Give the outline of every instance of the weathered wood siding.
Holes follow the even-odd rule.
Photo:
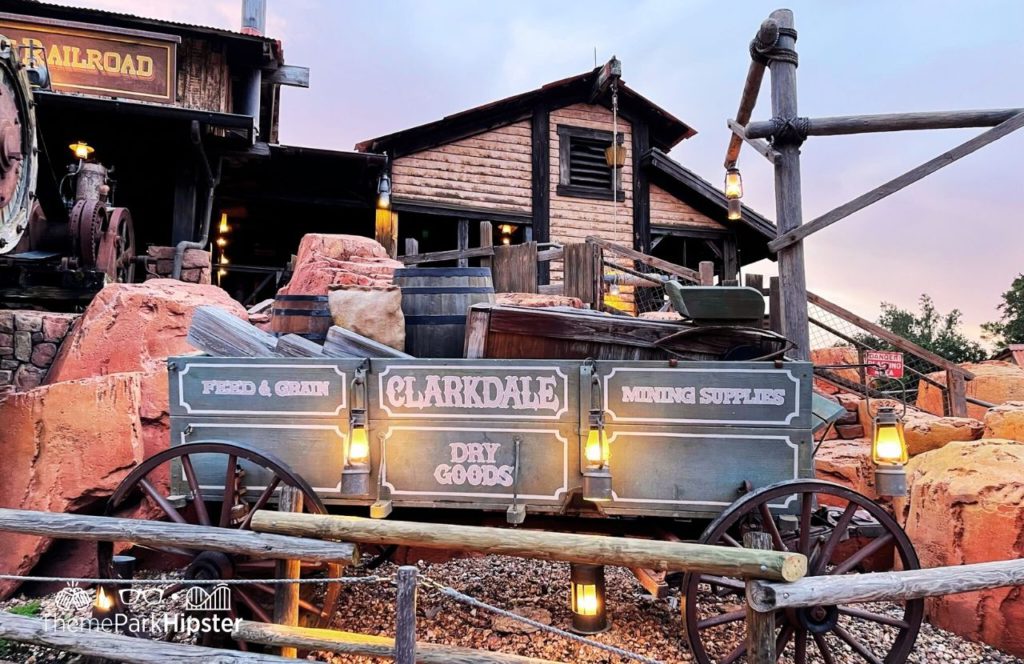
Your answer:
[[[424,203],[434,203],[530,214],[531,210],[531,132],[529,121],[522,121],[454,142],[398,158],[393,165],[393,195],[397,198]]]
[[[726,230],[721,224],[710,218],[656,185],[650,184],[650,220],[652,226],[690,227],[717,230]]]
[[[231,81],[225,45],[201,39],[184,38],[178,50],[177,93],[177,103],[183,107],[219,112],[229,112],[231,104]]]

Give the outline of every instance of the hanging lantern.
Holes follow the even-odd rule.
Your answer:
[[[517,227],[511,224],[506,223],[499,225],[498,229],[500,234],[500,238],[503,245],[511,245],[512,234],[516,231]]]
[[[91,146],[90,146],[85,142],[80,140],[69,145],[69,148],[77,159],[82,160],[89,159],[90,155],[96,150]]]
[[[585,467],[583,474],[582,495],[584,500],[595,502],[607,502],[612,500],[612,477],[609,469],[610,457],[610,445],[603,426],[603,413],[599,410],[592,410],[590,416],[590,426],[584,447],[583,454]]]
[[[741,201],[738,199],[728,199],[728,213],[727,218],[731,221],[736,221],[741,219],[742,215],[742,210]]]
[[[742,179],[739,170],[735,167],[730,167],[726,172],[724,190],[727,199],[731,200],[735,199],[739,199],[743,197],[743,188]]]
[[[902,420],[891,407],[884,407],[879,409],[874,419],[872,446],[872,459],[876,466],[875,472],[876,492],[881,496],[903,496],[907,494],[905,465],[909,459],[908,450],[904,436]]]
[[[609,628],[605,599],[605,582],[603,566],[587,564],[573,563],[570,571],[571,591],[570,606],[572,614],[572,631],[581,634],[597,634]]]
[[[605,155],[606,163],[609,168],[620,169],[625,165],[626,153],[624,146],[620,142],[616,142],[605,149]]]
[[[391,208],[391,181],[387,172],[383,171],[380,176],[378,181],[377,196],[377,209],[382,210],[387,210]]]
[[[356,370],[351,387],[351,392],[353,401],[350,413],[350,434],[348,448],[342,473],[340,490],[343,495],[356,496],[364,496],[369,494],[370,450],[367,427],[366,405],[367,401],[367,390],[365,377],[366,369],[362,367]]]

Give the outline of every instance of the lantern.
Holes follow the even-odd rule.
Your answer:
[[[341,494],[346,495],[355,495],[364,496],[369,494],[370,450],[367,427],[366,405],[367,401],[366,386],[366,368],[362,367],[356,370],[351,391],[353,400],[350,417],[350,432],[349,443],[341,478]]]
[[[619,141],[612,144],[605,149],[605,155],[606,163],[609,168],[618,169],[623,168],[625,164],[626,152],[624,146],[621,142],[622,137],[620,135]]]
[[[222,234],[230,232],[230,227],[228,223],[228,218],[227,213],[221,212],[220,220],[218,228],[218,232]]]
[[[498,226],[501,241],[503,245],[510,245],[511,243],[512,235],[518,228],[512,224],[504,223]]]
[[[116,606],[116,594],[114,588],[108,585],[97,585],[95,600],[92,609],[92,617],[98,620],[102,620],[113,616]]]
[[[570,573],[571,591],[570,606],[572,614],[572,631],[581,634],[596,634],[609,629],[605,599],[605,583],[603,567],[598,565],[572,563]]]
[[[728,213],[727,218],[731,221],[736,221],[741,219],[742,215],[742,209],[740,199],[730,199],[728,202]]]
[[[907,493],[905,468],[909,455],[903,432],[903,423],[893,407],[879,408],[874,420],[872,448],[872,460],[876,465],[875,474],[876,492],[881,496],[905,496]]]
[[[377,209],[382,210],[387,210],[391,208],[391,181],[388,173],[385,171],[381,173],[378,182],[377,195]]]
[[[585,458],[588,466],[601,467],[608,465],[610,453],[608,441],[602,427],[596,426],[592,426],[589,431],[585,449]]]
[[[609,470],[610,452],[609,442],[604,430],[602,412],[598,410],[592,410],[590,416],[590,425],[583,451],[584,464],[582,492],[584,500],[595,502],[606,502],[612,500],[612,478]]]
[[[69,145],[69,148],[77,159],[82,160],[87,160],[95,150],[92,146],[90,146],[85,142],[80,140]]]
[[[730,167],[726,172],[724,189],[726,198],[730,200],[737,200],[743,197],[743,190],[742,179],[739,170],[735,167]]]

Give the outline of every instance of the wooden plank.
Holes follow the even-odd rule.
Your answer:
[[[414,238],[406,238],[404,242],[404,256],[413,256],[419,254],[418,240]],[[410,265],[416,265],[414,263]]]
[[[900,350],[919,357],[943,369],[953,372],[961,373],[966,380],[972,380],[975,375],[962,367],[922,347],[899,336],[884,328],[853,313],[811,292],[807,292],[807,301],[863,329]]]
[[[531,211],[533,240],[543,243],[550,240],[550,140],[550,121],[548,108],[542,105],[533,110],[531,125]],[[548,284],[550,277],[549,266],[545,264],[538,267],[538,279],[540,284]]]
[[[1024,585],[1024,559],[1009,560],[893,572],[808,577],[792,584],[782,584],[755,582],[748,592],[748,600],[753,607],[760,611],[772,611],[784,608],[806,607],[826,603],[830,605],[885,601],[898,601],[971,592],[995,588]]]
[[[478,359],[486,357],[486,348],[490,315],[489,310],[474,307],[470,308],[467,317],[466,332],[464,350],[464,357],[468,359]]]
[[[538,262],[546,262],[563,259],[564,253],[564,248],[560,246],[553,248],[538,251],[537,258]]]
[[[464,250],[458,249],[403,256],[397,258],[406,265],[415,265],[421,263],[440,262],[461,259],[461,258],[488,257],[493,256],[493,247],[484,247],[469,248]]]
[[[728,128],[732,131],[732,135],[726,159],[726,168],[734,166],[739,154],[739,147],[742,141],[751,146],[754,150],[766,158],[769,162],[774,163],[777,154],[773,148],[763,139],[748,138],[744,126],[735,121],[730,119],[727,123]],[[735,157],[730,163],[730,156],[735,155]],[[732,148],[735,142],[736,148]]]
[[[764,295],[764,277],[760,274],[749,274],[744,275],[744,283],[747,288],[753,288]]]
[[[479,239],[480,247],[493,247],[493,224],[489,221],[481,221],[479,224]],[[489,257],[482,257],[480,260],[480,267],[492,267],[492,259]]]
[[[633,168],[632,175],[633,248],[648,255],[651,250],[651,204],[650,185],[647,168]],[[647,123],[637,119],[632,122],[632,154],[636,160],[650,150],[650,135]]]
[[[691,282],[700,283],[699,274],[695,271],[642,253],[596,236],[587,236],[586,241],[597,245],[610,252],[629,258]]]
[[[497,246],[494,250],[493,267],[492,273],[495,292],[513,292],[536,293],[538,285],[538,275],[537,242],[530,242],[518,245]]]
[[[815,118],[807,118],[808,136],[819,136],[898,131],[983,127],[993,127],[1023,112],[1024,108],[1012,108],[1008,109],[920,112],[843,116]],[[774,130],[771,121],[751,122],[746,129],[747,136],[759,138],[768,138]]]
[[[714,274],[715,270],[713,261],[701,261],[699,264],[699,282],[701,286],[714,286]]]
[[[386,543],[463,551],[476,551],[546,560],[649,568],[655,570],[674,570],[731,576],[784,580],[794,580],[806,574],[806,558],[802,555],[788,552],[760,551],[720,546],[565,533],[394,521],[330,515],[290,514],[261,510],[253,516],[252,527],[257,531],[341,539],[361,543]]]
[[[296,584],[289,584],[284,583],[275,585],[274,598],[274,622],[281,625],[292,626],[298,626],[299,614],[300,585]],[[281,487],[278,499],[278,510],[284,512],[301,512],[303,508],[303,494],[294,487],[286,485]],[[297,579],[301,577],[301,560],[278,560],[275,564],[276,579]],[[297,649],[292,646],[281,646],[279,654],[283,657],[297,658]]]
[[[769,284],[769,329],[774,332],[782,335],[782,311],[781,292],[778,277],[770,277]]]
[[[739,272],[739,257],[736,236],[731,234],[725,237],[722,250],[723,256],[723,265],[722,276],[723,282],[728,281],[737,281]]]
[[[947,378],[949,414],[954,417],[967,417],[968,413],[966,397],[966,387],[964,375],[961,371],[946,371]]]
[[[330,357],[337,357],[360,358],[368,357],[389,358],[412,358],[412,356],[401,351],[339,326],[332,326],[328,331],[323,348],[323,355]]]
[[[458,219],[457,230],[457,246],[460,251],[464,251],[469,248],[469,219]],[[462,268],[469,267],[468,258],[462,256],[457,259],[457,266]]]
[[[789,353],[794,359],[807,360],[810,356],[809,330],[807,317],[806,280],[803,245],[798,243],[777,253],[782,313],[783,334],[796,346]],[[774,146],[779,156],[774,160],[776,189],[777,232],[780,236],[800,227],[802,222],[802,209],[800,163],[800,143],[795,141]],[[772,59],[769,64],[771,76],[772,117],[792,119],[798,117],[797,88],[796,80],[797,66],[793,60]],[[796,36],[792,11],[782,9],[771,12],[770,18],[778,24],[779,32],[776,48],[795,50]]]
[[[394,659],[397,664],[416,664],[416,589],[418,571],[417,567],[406,565],[399,567],[396,577],[397,592],[396,597],[396,634],[394,652]]]
[[[281,65],[275,70],[264,74],[263,82],[267,83],[304,88],[309,88],[309,77],[310,71],[308,67],[292,65]]]
[[[602,247],[588,241],[584,243],[566,243],[563,248],[564,274],[564,292],[566,296],[579,298],[585,303],[589,304],[592,309],[599,310],[603,294],[603,261],[601,257]]]
[[[171,545],[178,547],[246,554],[258,559],[272,559],[291,558],[311,562],[339,562],[345,564],[355,564],[358,559],[353,545],[340,542],[331,542],[261,534],[250,531],[133,519],[0,508],[0,532],[9,532],[57,538],[99,541],[129,541],[140,545],[157,547]]]
[[[218,307],[204,305],[195,309],[186,339],[192,346],[210,355],[217,357],[275,357],[277,338],[259,329]]]
[[[746,619],[747,633],[746,637],[747,651],[746,661],[750,664],[775,664],[776,660],[775,645],[775,612],[758,612],[749,602],[746,606]],[[773,546],[771,537],[767,532],[753,531],[744,534],[743,539],[744,547],[755,550],[772,550]],[[749,593],[752,581],[748,580],[747,587]]]
[[[895,193],[952,163],[1003,137],[1024,126],[1024,111],[1002,123],[915,168],[824,214],[798,228],[790,229],[768,244],[770,250],[776,251],[792,245],[813,233],[827,227],[876,202]]]
[[[376,657],[393,658],[395,654],[395,638],[334,630],[284,626],[240,620],[232,634],[234,639],[274,646],[292,645],[305,650],[324,650],[345,655],[358,655]],[[416,661],[422,664],[560,664],[553,661],[489,651],[483,651],[418,641],[416,645]]]
[[[635,567],[630,570],[644,589],[654,597],[658,599],[663,599],[669,596],[669,586],[665,579],[665,573],[642,568]]]
[[[53,625],[41,619],[22,616],[0,611],[0,639],[39,645],[83,655],[132,664],[150,664],[154,662],[170,662],[204,664],[215,662],[219,664],[260,664],[293,663],[297,660],[272,655],[234,650],[228,650],[131,637],[94,629],[54,629]]]
[[[322,346],[310,340],[295,334],[289,334],[278,338],[276,348],[276,353],[283,357],[322,357],[324,353]]]

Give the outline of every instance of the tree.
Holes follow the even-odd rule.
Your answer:
[[[980,344],[970,339],[961,331],[962,313],[959,309],[953,309],[947,314],[942,314],[937,310],[931,297],[923,293],[919,300],[920,310],[917,314],[901,309],[890,303],[882,303],[878,324],[900,336],[955,363],[976,362],[986,358],[987,354]]]
[[[1001,314],[1000,320],[983,324],[984,338],[993,341],[999,350],[1006,348],[1009,344],[1024,343],[1024,274],[1020,274],[1012,283],[1009,290],[1002,294],[1002,303],[997,307]]]

